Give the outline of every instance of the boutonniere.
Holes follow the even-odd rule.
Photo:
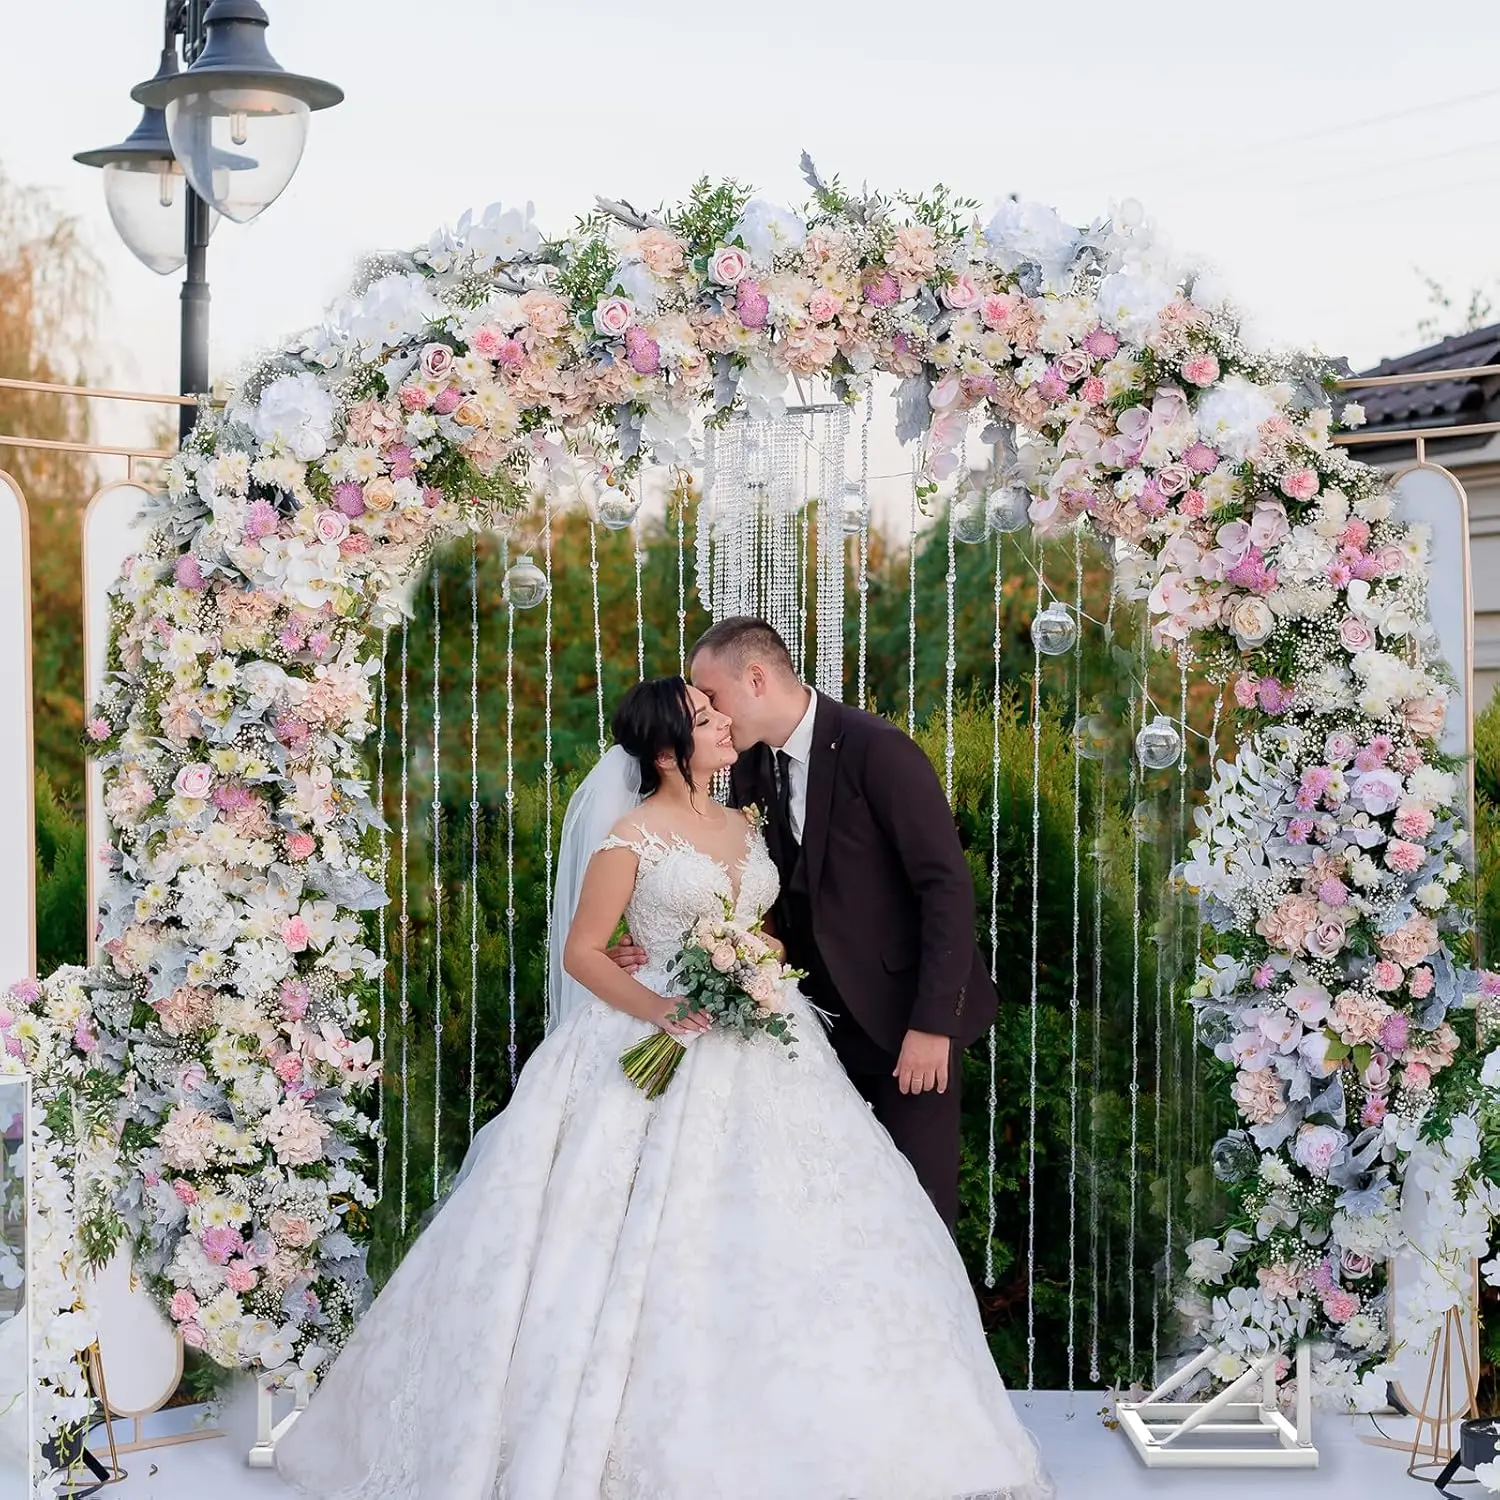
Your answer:
[[[752,830],[763,833],[765,826],[765,817],[758,805],[752,803],[744,806],[741,810]]]

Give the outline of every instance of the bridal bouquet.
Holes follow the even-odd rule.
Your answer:
[[[722,919],[704,918],[691,930],[668,970],[682,989],[681,1000],[671,1019],[681,1022],[691,1015],[707,1015],[716,1028],[733,1030],[744,1037],[762,1031],[792,1048],[796,1040],[788,1016],[779,1008],[785,985],[804,976],[781,962],[758,924],[748,926],[734,919],[731,904],[726,900]],[[627,1077],[652,1100],[663,1094],[687,1050],[683,1042],[664,1030],[627,1049],[620,1059]]]

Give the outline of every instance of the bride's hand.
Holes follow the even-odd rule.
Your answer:
[[[682,1002],[680,997],[668,998],[663,1014],[657,1022],[661,1029],[676,1037],[690,1036],[705,1032],[712,1026],[711,1018],[705,1013],[690,1013],[681,1020],[675,1019]]]

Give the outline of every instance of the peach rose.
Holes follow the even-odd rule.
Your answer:
[[[1406,701],[1401,706],[1401,712],[1408,731],[1418,738],[1434,740],[1442,733],[1446,718],[1447,707],[1446,698],[1433,695]]]
[[[364,502],[368,510],[379,513],[388,512],[394,507],[396,499],[396,491],[394,482],[385,476],[379,476],[367,482],[363,492]]]
[[[635,243],[635,249],[642,263],[656,276],[666,278],[678,274],[684,266],[684,248],[682,242],[668,230],[660,228],[648,228],[639,234]]]

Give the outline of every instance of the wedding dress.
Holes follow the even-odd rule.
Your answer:
[[[652,1103],[623,1076],[619,1055],[653,1028],[593,998],[571,1012],[528,1061],[509,1107],[477,1137],[455,1192],[407,1255],[276,1452],[279,1471],[314,1500],[1045,1500],[1053,1491],[993,1365],[961,1258],[913,1172],[850,1084],[806,1001],[790,996],[796,1057],[775,1039],[708,1033],[694,1040],[664,1096]],[[628,926],[649,957],[639,981],[669,994],[667,967],[693,923],[731,901],[740,920],[757,919],[776,899],[778,874],[757,832],[737,870],[684,843],[642,833],[629,843],[640,860]]]

